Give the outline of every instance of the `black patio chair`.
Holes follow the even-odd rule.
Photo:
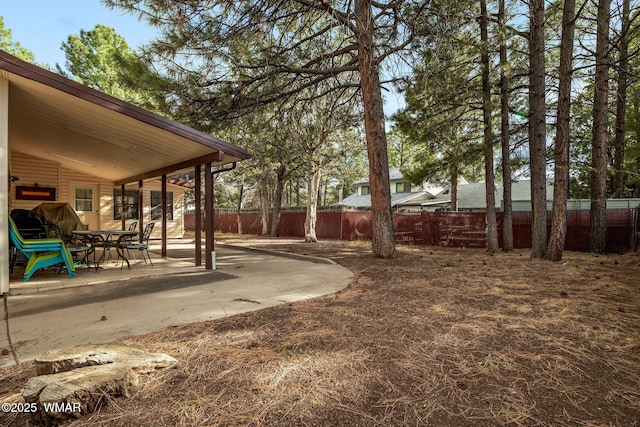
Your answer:
[[[133,243],[133,237],[135,236],[127,236],[123,237],[123,242],[121,246],[124,248],[125,244],[129,244]],[[134,221],[135,222],[130,223],[129,228],[128,226],[128,231],[136,231],[138,222]]]
[[[130,250],[139,250],[142,254],[143,259],[147,264],[147,259],[148,257],[149,263],[153,266],[148,249],[150,236],[152,232],[155,224],[151,222],[146,225],[143,233],[142,238],[140,243],[128,242],[122,245],[122,249],[126,249],[128,254]],[[144,254],[146,250],[147,258],[146,259]]]
[[[25,209],[14,209],[10,212],[10,216],[14,222],[19,233],[26,239],[42,239],[47,237],[46,221],[43,217]],[[17,249],[11,240],[9,241],[10,251],[10,273],[13,273],[14,267],[19,264],[26,265],[28,259],[19,251]]]

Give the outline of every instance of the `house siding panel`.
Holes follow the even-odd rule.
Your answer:
[[[12,182],[10,190],[11,194],[10,201],[10,209],[25,209],[29,210],[39,205],[42,201],[32,200],[16,200],[16,186],[35,186],[35,184],[41,187],[52,187],[56,188],[56,201],[61,201],[61,191],[59,179],[58,163],[53,161],[33,157],[14,151],[11,154],[11,175],[19,178],[19,181]]]
[[[167,185],[167,192],[173,192],[173,206],[174,204],[173,220],[167,220],[167,236],[170,238],[182,238],[184,234],[184,220],[183,216],[184,204],[184,191],[182,187],[170,185]],[[121,224],[121,219],[114,220],[114,212],[113,189],[118,187],[104,184],[100,186],[100,193],[101,201],[100,210],[101,214],[102,228],[120,228]],[[151,222],[151,191],[161,191],[161,185],[160,181],[144,182],[143,189],[143,200],[144,224]],[[162,235],[161,224],[161,220],[153,220],[155,224],[153,232],[151,236],[152,239],[160,239]],[[138,190],[138,185],[127,185],[126,190]],[[128,225],[135,220],[127,220]]]
[[[56,187],[56,202],[74,203],[73,187],[85,185],[96,186],[99,197],[99,211],[98,228],[105,229],[119,229],[122,221],[113,219],[113,191],[115,187],[113,182],[90,175],[61,167],[58,162],[42,159],[18,152],[13,151],[11,155],[11,175],[19,177],[19,181],[11,183],[11,198],[10,209],[25,209],[30,210],[42,203],[42,201],[16,200],[15,195],[15,187],[21,185],[31,186],[36,183],[42,187]],[[184,234],[184,188],[168,184],[168,191],[173,192],[174,220],[167,221],[167,237],[172,238],[181,238]],[[143,204],[145,224],[151,221],[150,214],[150,191],[161,191],[161,181],[149,181],[144,183],[143,190]],[[161,221],[157,221],[151,238],[160,239],[162,235]],[[137,189],[137,185],[128,185],[126,189]]]

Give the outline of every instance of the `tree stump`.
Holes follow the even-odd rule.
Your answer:
[[[90,414],[103,404],[110,397],[129,396],[128,387],[138,384],[138,377],[131,368],[125,365],[111,364],[107,365],[88,366],[65,372],[49,375],[43,375],[31,378],[27,383],[22,393],[26,403],[37,403],[37,411],[32,413],[32,420],[39,425],[49,425]]]
[[[167,355],[158,353],[148,353],[142,346],[134,345],[82,345],[73,347],[48,351],[35,359],[36,371],[39,376],[64,372],[83,367],[116,363],[127,365],[138,373],[148,373],[158,369],[165,368],[176,363],[175,359]]]
[[[174,365],[177,361],[168,355],[157,353],[149,353],[143,348],[139,346],[111,345],[85,345],[46,352],[35,360],[38,376],[30,379],[22,391],[22,396],[27,404],[33,404],[37,410],[32,412],[32,418],[39,425],[49,425],[56,424],[91,413],[104,404],[112,397],[129,396],[129,387],[138,385],[138,375],[148,373]]]

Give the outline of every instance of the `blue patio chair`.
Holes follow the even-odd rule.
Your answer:
[[[64,263],[70,277],[75,277],[75,266],[71,255],[65,246],[64,242],[58,238],[34,239],[24,239],[18,230],[12,218],[9,216],[9,222],[10,240],[17,250],[24,254],[28,259],[23,279],[26,283],[35,272],[40,269]]]
[[[154,227],[154,223],[150,221],[145,227],[142,237],[141,242],[139,243],[128,242],[123,245],[123,249],[127,249],[128,254],[130,250],[139,250],[142,254],[143,259],[147,264],[147,258],[151,264],[153,266],[149,253],[148,249],[150,236],[152,232]],[[145,250],[148,255],[146,259],[144,254]]]

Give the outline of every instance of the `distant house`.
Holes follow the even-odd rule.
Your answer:
[[[458,185],[457,192],[458,211],[484,211],[486,208],[486,199],[485,182],[471,183]],[[531,211],[531,184],[530,180],[520,180],[518,181],[513,181],[511,186],[513,211]],[[425,202],[424,206],[432,206],[439,203],[443,206],[450,207],[450,188],[441,193],[433,200]],[[496,208],[502,211],[503,201],[503,183],[499,181],[494,184],[495,192]],[[549,204],[553,199],[553,186],[548,180],[546,190],[546,198]]]
[[[418,186],[410,183],[404,179],[399,169],[390,169],[391,203],[394,210],[403,212],[420,211],[451,210],[450,189],[428,183]],[[462,177],[457,188],[457,201],[458,211],[484,211],[486,207],[486,200],[485,183],[468,183]],[[357,192],[341,201],[336,205],[350,208],[365,209],[371,209],[370,185],[368,180],[364,179],[356,182]],[[531,211],[531,185],[530,180],[512,181],[512,205],[514,211]],[[496,205],[498,211],[502,211],[503,201],[503,183],[499,181],[494,184]],[[551,181],[548,181],[546,191],[547,202],[550,209],[553,198],[553,187]]]
[[[442,186],[431,184],[426,182],[419,186],[411,183],[405,179],[398,168],[394,168],[389,170],[390,178],[391,202],[393,210],[402,211],[421,211],[423,203],[433,199],[443,190]],[[362,209],[371,209],[371,191],[370,184],[368,179],[361,179],[355,183],[357,190],[355,194],[349,196],[337,203],[338,206]]]

